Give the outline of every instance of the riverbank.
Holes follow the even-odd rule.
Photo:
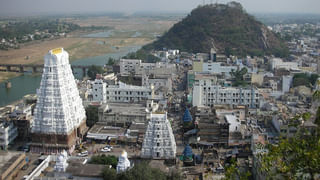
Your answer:
[[[19,74],[14,72],[0,72],[0,83],[8,80],[9,79],[19,76]]]
[[[81,59],[98,56],[111,53],[115,53],[119,51],[119,48],[133,46],[141,46],[147,43],[153,41],[147,38],[63,38],[59,39],[47,41],[37,44],[28,45],[21,49],[14,49],[7,51],[0,51],[0,62],[4,64],[43,64],[43,58],[46,53],[51,49],[58,47],[63,47],[69,53],[70,61],[75,61]],[[11,72],[0,72],[0,83],[8,79],[21,75],[22,74]]]

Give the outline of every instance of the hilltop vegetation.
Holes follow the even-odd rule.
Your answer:
[[[284,57],[288,55],[288,49],[284,42],[280,39],[278,35],[270,31],[267,27],[250,15],[245,12],[240,3],[232,2],[227,5],[221,4],[216,4],[201,6],[195,9],[186,17],[183,20],[176,24],[160,38],[152,43],[143,47],[144,50],[161,50],[162,48],[179,49],[182,51],[186,51],[195,53],[202,52],[210,52],[211,47],[215,47],[220,53],[223,53],[241,56],[252,55],[261,56],[267,54],[273,54],[280,57]]]

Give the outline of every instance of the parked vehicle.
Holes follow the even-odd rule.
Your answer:
[[[101,149],[101,152],[111,152],[111,149],[106,147],[105,147]]]
[[[77,154],[77,156],[81,157],[85,157],[88,156],[88,151],[84,151],[82,152]]]

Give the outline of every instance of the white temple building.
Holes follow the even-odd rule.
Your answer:
[[[67,153],[66,151],[62,151],[56,158],[56,163],[54,167],[55,171],[58,172],[65,172],[67,167],[68,167],[68,163],[67,162],[68,158]]]
[[[174,159],[176,156],[176,145],[174,137],[170,123],[167,118],[167,114],[166,112],[164,113],[157,113],[151,114],[146,133],[144,139],[141,152],[141,157],[143,158],[162,159]]]
[[[49,51],[47,55],[44,58],[44,65],[42,77],[39,90],[37,88],[37,103],[34,112],[34,123],[31,131],[32,133],[32,137],[31,152],[57,153],[65,149],[72,153],[76,143],[80,141],[86,130],[86,117],[85,112],[73,74],[69,62],[69,54],[62,48],[58,48]]]
[[[120,173],[126,171],[129,167],[130,169],[130,162],[127,156],[127,153],[124,149],[118,159],[117,169],[117,173]]]

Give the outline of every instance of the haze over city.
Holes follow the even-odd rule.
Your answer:
[[[231,2],[228,0],[221,0],[217,1],[213,0],[204,0],[206,1],[198,0],[163,0],[159,1],[151,0],[121,0],[117,1],[109,0],[96,0],[92,1],[84,0],[70,0],[66,1],[60,0],[53,1],[43,0],[0,0],[0,15],[39,14],[43,14],[50,13],[48,14],[61,13],[83,13],[106,12],[120,12],[131,13],[144,11],[151,12],[188,12],[199,5],[204,3],[224,3]],[[304,1],[300,0],[267,0],[235,0],[241,3],[248,12],[259,13],[287,13],[310,14],[319,14],[320,0],[308,0]]]

